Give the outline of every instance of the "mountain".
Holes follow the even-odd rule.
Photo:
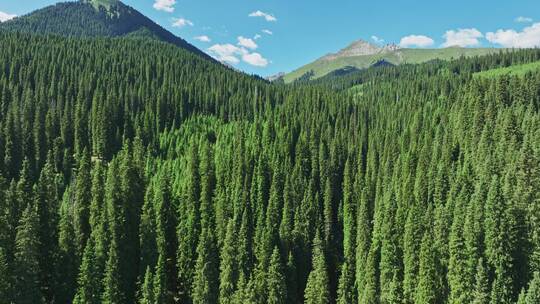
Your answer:
[[[114,37],[147,38],[154,39],[170,43],[211,60],[211,57],[187,42],[163,28],[133,8],[124,4],[118,0],[80,0],[82,1],[60,3],[40,9],[31,13],[0,24],[0,29],[13,31],[81,37]]]
[[[400,50],[399,46],[392,44],[387,45],[383,47],[380,47],[370,43],[363,40],[359,40],[354,42],[347,47],[334,54],[330,54],[323,57],[322,60],[330,61],[335,60],[341,58],[361,56],[367,56],[371,55],[384,54],[395,51]]]
[[[308,84],[277,85],[233,70],[174,45],[153,39],[83,38],[0,31],[0,303],[77,304],[112,303],[444,303],[540,303],[540,113],[540,49],[509,51],[487,56],[360,70],[350,64]],[[380,58],[404,51],[392,46],[377,48],[359,42],[327,62],[363,57]],[[114,0],[78,3],[86,19],[97,11],[107,21],[122,18],[122,6]],[[118,36],[157,37],[147,26]],[[50,13],[48,24],[61,24],[67,30],[70,23]],[[393,65],[385,58],[369,62],[373,67]]]
[[[277,81],[281,81],[286,74],[284,72],[281,72],[277,73],[277,74],[266,77],[267,80],[271,82]]]
[[[283,78],[286,83],[290,83],[299,79],[317,79],[339,69],[355,67],[357,69],[363,69],[368,68],[374,65],[379,67],[382,63],[386,64],[397,65],[408,63],[416,64],[426,62],[437,59],[446,60],[456,59],[462,57],[469,57],[485,55],[500,52],[500,49],[490,48],[466,48],[454,47],[438,49],[414,49],[402,48],[394,44],[390,44],[383,46],[378,46],[363,40],[359,40],[354,42],[345,48],[333,54],[329,54],[290,73],[286,74]]]

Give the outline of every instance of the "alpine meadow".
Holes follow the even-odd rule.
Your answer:
[[[119,0],[85,0],[55,4],[0,23],[0,304],[174,304],[540,304],[540,48],[493,47],[422,49],[395,45],[377,46],[364,41],[271,80],[239,71],[227,61],[184,40]],[[233,55],[247,62],[255,48],[230,45],[241,50]]]

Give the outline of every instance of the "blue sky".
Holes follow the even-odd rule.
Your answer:
[[[266,76],[281,72],[289,72],[328,53],[336,51],[361,38],[372,42],[401,44],[405,47],[427,47],[434,48],[452,45],[494,47],[525,47],[540,46],[540,0],[392,0],[336,0],[332,1],[310,0],[123,0],[127,4],[132,6],[172,32],[202,49],[244,71]],[[52,0],[0,0],[0,19],[10,15],[22,15],[58,1]]]

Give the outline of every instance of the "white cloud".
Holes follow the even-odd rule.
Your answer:
[[[270,22],[274,22],[277,21],[277,18],[270,14],[262,12],[263,11],[258,10],[254,12],[253,11],[250,15],[249,13],[249,17],[263,17],[266,21]]]
[[[243,37],[244,36],[239,36],[238,39],[238,44],[239,46],[247,48],[253,50],[257,49],[258,46],[252,39]]]
[[[451,30],[447,31],[443,36],[447,41],[441,46],[446,47],[450,47],[454,46],[465,47],[477,46],[480,45],[480,38],[484,37],[482,33],[474,28],[469,29],[458,29],[457,31]]]
[[[176,4],[176,0],[155,0],[155,2],[153,5],[153,7],[157,10],[163,11],[171,13],[174,12],[174,5]]]
[[[260,54],[255,52],[251,53],[244,47],[241,47],[230,44],[216,44],[207,49],[209,54],[213,56],[218,60],[224,62],[235,65],[241,62],[241,60],[251,65],[258,67],[266,67],[270,62]]]
[[[262,30],[262,32],[268,35],[273,35],[273,32],[267,29],[263,29],[265,30]]]
[[[372,37],[371,35],[371,39],[378,44],[381,44],[385,42],[385,40],[377,36],[373,35]]]
[[[427,36],[421,35],[410,35],[402,38],[399,45],[402,47],[406,48],[411,47],[417,47],[424,48],[432,46],[434,44],[434,40],[431,38]]]
[[[259,34],[256,34],[253,39],[256,40],[260,39],[261,38],[263,37]]]
[[[237,56],[240,56],[248,53],[246,49],[230,44],[216,44],[208,48],[209,53],[213,56],[218,60],[232,64],[238,64],[240,61]]]
[[[181,18],[177,18],[179,19],[174,19],[174,21],[172,25],[173,27],[177,27],[182,28],[186,26],[194,26],[194,23],[191,21],[187,19]]]
[[[533,19],[529,17],[520,16],[515,19],[516,22],[521,23],[529,23],[533,22]]]
[[[193,39],[203,42],[211,42],[211,40],[208,36],[204,35],[200,36],[193,37],[195,38]]]
[[[12,19],[18,16],[11,14],[10,14],[3,12],[0,11],[0,22],[4,22]]]
[[[242,56],[242,60],[247,63],[254,66],[261,67],[265,67],[268,65],[269,61],[260,54],[255,52],[250,54],[245,54]]]
[[[529,48],[540,47],[540,23],[537,23],[525,28],[520,32],[513,30],[498,30],[496,33],[490,32],[486,34],[486,39],[492,43],[502,45],[500,46],[511,48]]]

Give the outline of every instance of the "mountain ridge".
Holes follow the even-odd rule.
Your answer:
[[[53,34],[71,37],[105,37],[150,38],[170,43],[207,59],[214,61],[209,55],[165,29],[135,9],[118,0],[82,0],[73,2],[60,2],[32,12],[0,24],[0,30],[26,32],[42,34]]]
[[[318,60],[334,60],[339,58],[348,57],[363,56],[381,54],[392,52],[399,50],[401,48],[397,45],[393,44],[388,44],[381,47],[377,45],[368,42],[362,39],[350,43],[351,44],[337,52],[326,55]]]
[[[505,49],[489,48],[470,48],[452,47],[437,49],[424,49],[402,48],[395,44],[388,44],[381,47],[363,40],[357,40],[335,53],[328,54],[291,72],[286,74],[282,78],[286,84],[302,79],[303,81],[313,79],[317,79],[336,71],[346,68],[366,69],[381,62],[393,65],[408,64],[417,64],[439,59],[442,60],[450,60],[457,59],[461,57],[470,57],[486,55],[505,51]]]

